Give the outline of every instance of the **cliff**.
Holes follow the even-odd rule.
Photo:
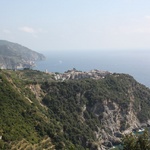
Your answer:
[[[0,145],[4,149],[20,148],[21,144],[23,149],[40,149],[41,147],[45,149],[78,149],[83,150],[87,148],[91,150],[105,150],[121,143],[121,138],[123,134],[130,133],[137,128],[149,126],[150,118],[150,90],[136,81],[130,75],[122,74],[116,74],[108,73],[99,78],[79,78],[56,81],[55,74],[50,74],[32,70],[20,70],[16,71],[6,70],[0,70],[0,108],[1,112],[0,119],[0,133],[3,137],[0,141]]]
[[[31,50],[27,48],[16,43],[13,43],[8,41],[0,40],[0,68],[3,69],[16,69],[25,68],[29,68],[35,65],[35,61],[37,61],[45,59],[45,57],[41,54]]]

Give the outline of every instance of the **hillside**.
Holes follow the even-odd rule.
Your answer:
[[[4,70],[0,70],[0,133],[2,137],[0,141],[0,149],[25,149],[23,150],[31,149],[63,149],[67,150],[76,149],[104,150],[120,143],[120,139],[124,133],[128,133],[132,131],[132,129],[138,128],[142,126],[149,126],[150,118],[150,90],[133,79],[130,75],[122,74],[107,74],[104,78],[98,79],[92,79],[86,78],[75,80],[56,81],[53,75],[47,74],[43,72],[31,70],[22,70],[18,71]]]
[[[42,60],[45,58],[43,55],[29,49],[16,43],[13,43],[8,41],[0,40],[0,68],[3,69],[10,69],[29,68],[35,65],[35,61]]]

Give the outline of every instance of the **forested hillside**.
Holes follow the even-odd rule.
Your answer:
[[[145,127],[149,125],[150,115],[150,90],[136,81],[131,76],[124,74],[109,74],[101,79],[84,79],[61,81],[55,81],[54,76],[43,72],[31,70],[22,70],[18,71],[4,70],[0,70],[0,134],[3,137],[0,140],[0,149],[18,149],[22,150],[35,149],[33,150],[42,149],[78,149],[82,150],[87,149],[94,150],[99,149],[104,150],[121,143],[121,138],[124,133],[130,133],[134,129],[144,125]]]

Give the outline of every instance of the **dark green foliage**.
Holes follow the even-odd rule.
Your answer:
[[[10,149],[8,143],[15,141],[19,141],[24,138],[31,143],[38,143],[46,134],[51,138],[57,149],[90,149],[97,146],[95,143],[97,140],[95,132],[96,132],[105,127],[101,125],[101,119],[103,119],[104,103],[105,99],[115,103],[120,107],[120,111],[124,118],[121,122],[120,130],[122,131],[129,127],[130,125],[126,123],[126,115],[128,112],[129,104],[132,100],[133,106],[133,111],[137,114],[139,121],[146,122],[149,117],[150,119],[150,92],[148,88],[139,84],[129,75],[119,74],[107,75],[104,79],[96,80],[91,79],[71,80],[62,82],[54,81],[52,76],[48,74],[33,70],[22,70],[18,71],[4,70],[0,70],[0,113],[1,111],[0,120],[0,128],[2,131],[3,138],[0,142],[0,146],[4,149]],[[41,86],[41,89],[44,94],[38,100],[31,90],[29,85],[37,85]],[[130,137],[130,141],[127,141],[133,146],[134,137]],[[114,109],[113,105],[108,103],[109,109]],[[137,143],[144,143],[141,138]],[[94,110],[94,109],[96,105],[100,109]],[[42,107],[39,101],[46,107]]]
[[[123,150],[150,150],[150,137],[148,131],[143,131],[145,132],[140,135],[135,135],[131,134],[127,135],[124,136],[122,142],[123,146]]]
[[[85,146],[87,141],[91,140],[95,141],[95,134],[93,134],[93,131],[97,131],[97,126],[101,127],[100,119],[97,117],[95,115],[91,110],[92,106],[93,108],[96,103],[101,103],[104,101],[103,100],[111,98],[113,100],[119,103],[123,106],[128,104],[129,98],[125,94],[127,91],[129,89],[122,86],[124,83],[117,81],[116,77],[110,76],[109,76],[104,80],[93,80],[89,79],[74,81],[58,82],[46,83],[42,85],[42,87],[48,94],[44,97],[43,102],[44,104],[48,106],[50,115],[55,118],[63,125],[64,135],[65,138],[71,140],[74,144],[78,143],[77,144]],[[86,105],[86,109],[84,112],[83,109]],[[103,105],[100,111],[104,112],[103,111]]]
[[[43,102],[49,109],[49,114],[53,117],[57,119],[63,126],[63,131],[64,131],[63,135],[66,139],[70,140],[75,144],[82,145],[85,147],[87,141],[91,140],[95,141],[95,136],[92,131],[97,131],[97,126],[101,129],[101,120],[103,116],[96,117],[95,113],[101,114],[104,110],[103,101],[107,99],[113,101],[119,105],[123,114],[127,114],[128,112],[129,103],[133,100],[133,105],[140,119],[142,122],[142,118],[145,122],[148,117],[149,111],[148,107],[150,105],[148,99],[150,98],[150,94],[149,90],[135,81],[131,76],[122,74],[116,74],[112,75],[108,75],[105,79],[99,80],[86,79],[80,80],[69,81],[61,82],[47,82],[42,85],[42,89],[48,94],[44,97]],[[124,120],[122,120],[121,129],[123,131],[131,125],[126,124],[126,119],[124,115]],[[99,112],[93,113],[93,109],[96,104],[99,104],[100,106]],[[135,103],[141,103],[143,107],[141,111],[137,108],[140,106]],[[141,90],[146,96],[140,97],[142,93],[139,93],[139,86]],[[86,110],[83,111],[84,106],[86,106]],[[109,105],[110,109],[114,109]],[[144,107],[146,109],[143,111]]]
[[[0,140],[0,149],[4,149],[4,141],[2,140]]]

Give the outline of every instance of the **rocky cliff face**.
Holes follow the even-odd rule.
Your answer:
[[[128,108],[125,110],[124,110],[116,103],[110,100],[104,100],[103,103],[96,103],[92,109],[90,110],[101,120],[101,124],[102,126],[99,132],[96,132],[97,140],[100,140],[100,143],[106,147],[111,147],[115,145],[117,145],[121,142],[121,138],[123,135],[124,134],[131,133],[133,129],[141,127],[141,126],[140,122],[136,115],[133,111],[132,103],[130,103]]]
[[[29,49],[16,43],[8,42],[9,41],[0,40],[0,68],[3,69],[16,69],[25,68],[29,68],[35,65],[35,61],[42,60],[45,58],[43,55]]]
[[[133,107],[134,103],[134,98],[130,95],[131,96],[130,99],[131,100],[126,108],[124,108],[117,103],[110,99],[105,100],[101,102],[97,102],[91,107],[89,107],[85,105],[82,108],[81,120],[85,122],[86,120],[85,116],[84,118],[84,113],[85,111],[89,111],[93,113],[100,121],[100,126],[97,126],[97,130],[95,131],[94,132],[96,139],[95,141],[96,149],[103,150],[109,149],[109,148],[120,144],[121,143],[121,139],[124,134],[127,134],[132,133],[133,130],[139,128],[141,128],[143,124],[139,120],[137,117],[137,113],[135,112]],[[146,126],[148,126],[148,121],[146,121]]]

